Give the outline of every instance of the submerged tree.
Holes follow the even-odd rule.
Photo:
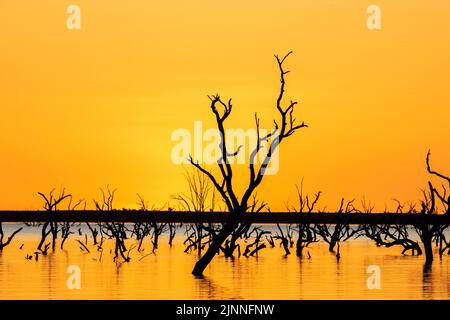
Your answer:
[[[358,235],[361,229],[359,226],[354,228],[346,222],[346,215],[357,211],[353,204],[355,199],[345,202],[345,198],[341,198],[340,206],[337,212],[337,219],[336,223],[333,228],[329,225],[323,224],[317,224],[315,229],[317,234],[329,245],[329,252],[334,252],[335,247],[337,246],[336,258],[340,260],[340,243],[348,240],[355,236],[359,236]]]
[[[198,170],[193,170],[192,172],[186,171],[185,176],[189,191],[186,193],[180,193],[171,197],[178,202],[182,210],[184,210],[196,215],[198,222],[186,225],[185,235],[187,237],[184,243],[186,247],[185,252],[197,251],[197,252],[200,257],[204,247],[211,242],[214,226],[206,221],[204,221],[204,213],[207,211],[214,211],[215,205],[215,191],[212,186],[210,180]]]
[[[441,225],[437,223],[432,223],[430,219],[431,215],[436,214],[435,200],[435,196],[432,190],[432,186],[430,182],[429,183],[430,191],[423,190],[423,196],[424,198],[421,202],[421,209],[420,214],[424,219],[414,225],[414,227],[421,240],[425,252],[426,264],[430,264],[434,261],[432,245],[434,238],[438,236],[438,231],[441,227]]]
[[[280,75],[280,88],[276,103],[276,108],[280,117],[278,121],[274,120],[275,129],[265,135],[261,135],[259,117],[255,114],[256,129],[257,133],[256,145],[249,155],[249,182],[239,201],[233,185],[233,171],[229,160],[237,156],[242,149],[229,150],[226,139],[224,123],[232,111],[232,105],[231,98],[225,103],[219,95],[210,96],[211,104],[211,110],[214,115],[220,135],[220,158],[217,162],[220,173],[219,178],[202,166],[190,156],[190,163],[208,177],[224,201],[229,212],[229,217],[214,236],[207,250],[195,265],[192,274],[197,275],[202,275],[204,270],[220,250],[223,244],[232,233],[239,229],[243,217],[249,208],[249,201],[257,188],[262,182],[265,172],[269,165],[273,154],[284,139],[294,134],[297,130],[306,126],[304,122],[297,124],[294,115],[294,108],[298,102],[290,101],[285,107],[283,101],[285,90],[285,76],[290,71],[285,70],[283,65],[286,59],[291,53],[291,51],[282,58],[275,56]],[[262,152],[263,158],[261,164],[257,168],[256,159]]]
[[[422,254],[422,250],[419,245],[418,241],[415,241],[411,236],[408,227],[403,224],[386,224],[380,225],[370,224],[368,225],[363,225],[360,227],[364,236],[374,241],[378,247],[384,247],[388,248],[396,246],[400,246],[403,248],[401,253],[405,254],[409,253],[413,256]],[[414,203],[409,203],[402,204],[400,201],[393,199],[397,203],[396,214],[413,214],[416,212]]]
[[[259,251],[265,248],[266,248],[266,244],[264,242],[263,236],[267,234],[268,235],[272,232],[264,230],[260,227],[254,227],[247,235],[246,241],[250,239],[254,240],[250,243],[246,245],[243,255],[246,257],[251,256],[258,255]]]
[[[3,228],[3,224],[1,220],[0,222],[0,253],[3,252],[3,249],[10,244],[13,239],[23,228],[24,227],[21,227],[17,229],[4,241],[5,234],[4,233]]]
[[[103,243],[103,237],[106,235],[107,238],[114,240],[114,261],[118,261],[120,255],[125,262],[130,262],[129,251],[124,243],[127,238],[126,227],[124,222],[108,221],[107,215],[115,210],[113,205],[116,189],[112,190],[107,186],[106,190],[100,189],[102,196],[101,201],[93,200],[97,210],[103,214],[105,214],[105,220],[103,223],[99,224],[100,228],[100,233],[102,237],[101,243]]]
[[[446,215],[450,214],[450,206],[449,208],[450,196],[449,192],[450,186],[450,178],[447,176],[431,169],[430,160],[430,151],[427,152],[426,160],[427,172],[431,175],[435,176],[445,181],[447,183],[442,185],[442,192],[435,188],[431,181],[428,181],[428,190],[423,190],[423,199],[421,203],[421,209],[420,213],[424,218],[422,221],[414,226],[422,242],[424,248],[426,259],[426,264],[431,264],[433,261],[433,252],[432,245],[434,239],[436,243],[440,244],[439,251],[441,255],[449,246],[444,234],[445,229],[447,229],[449,225],[441,225],[437,223],[432,223],[430,218],[434,214],[438,214],[439,206]],[[443,243],[445,243],[445,247],[443,247]]]
[[[294,235],[294,228],[289,223],[285,228],[280,226],[280,225],[277,221],[276,226],[277,226],[277,230],[273,236],[271,234],[269,243],[270,243],[273,248],[275,245],[275,240],[279,240],[279,244],[284,250],[286,256],[291,255],[290,248],[292,248],[294,243],[293,239]]]
[[[47,216],[47,220],[43,223],[41,231],[41,239],[38,245],[37,250],[41,252],[44,255],[46,255],[50,246],[50,243],[46,243],[46,239],[50,234],[52,236],[51,243],[52,251],[54,252],[56,248],[56,241],[58,237],[59,227],[58,222],[52,220],[53,215],[58,211],[58,207],[63,201],[67,199],[71,199],[71,194],[66,194],[64,187],[58,195],[54,194],[55,189],[53,189],[46,195],[41,192],[37,193],[43,198],[44,202],[44,208],[46,211]]]
[[[431,175],[435,176],[446,182],[441,184],[441,191],[435,188],[431,182],[429,182],[430,191],[438,198],[441,203],[443,213],[450,215],[450,177],[431,169],[430,160],[431,151],[429,150],[426,158],[427,172]]]
[[[255,232],[255,229],[260,229],[257,227],[252,227],[253,222],[251,217],[262,211],[266,207],[266,203],[258,200],[256,194],[252,197],[253,199],[251,205],[248,206],[247,212],[252,214],[252,216],[247,216],[245,220],[240,223],[238,227],[231,232],[230,236],[220,248],[226,257],[233,258],[236,250],[239,256],[241,256],[241,249],[240,240],[244,240],[245,243],[250,239]],[[211,230],[210,233],[212,233],[214,238],[220,230]],[[256,237],[255,240],[261,241],[261,237]]]
[[[418,214],[420,218],[414,225],[413,228],[419,236],[420,240],[416,241],[410,235],[410,230],[406,225],[402,224],[367,225],[363,226],[364,235],[370,239],[374,240],[378,246],[392,247],[393,246],[402,246],[402,255],[409,252],[413,255],[420,255],[425,252],[425,265],[431,265],[434,259],[433,254],[433,240],[437,246],[440,257],[445,252],[450,253],[450,243],[445,236],[445,230],[450,226],[447,224],[441,224],[432,219],[432,216],[441,212],[447,215],[450,214],[449,207],[449,203],[450,197],[449,193],[450,183],[450,178],[438,172],[431,169],[430,160],[430,152],[428,151],[426,158],[426,165],[428,173],[445,181],[440,190],[434,187],[432,182],[428,181],[427,189],[423,190],[423,198],[420,203],[420,209],[417,211],[414,204],[402,204],[396,199],[397,205],[396,213],[400,214],[404,213],[409,214]],[[418,245],[421,241],[423,249]]]
[[[60,247],[61,251],[62,249],[63,251],[64,245],[69,236],[74,233],[70,229],[76,224],[73,222],[65,221],[60,223],[61,237],[62,239]],[[67,208],[68,212],[77,210],[77,209],[80,205],[84,204],[83,210],[87,209],[86,208],[86,202],[82,199],[78,200],[77,202],[73,202],[72,196],[70,196],[69,199],[69,203]],[[87,240],[87,235],[86,238]]]
[[[307,219],[303,222],[297,224],[297,228],[296,253],[298,257],[303,257],[303,250],[311,244],[318,241],[316,235],[316,231],[313,225]],[[298,199],[298,206],[290,209],[297,214],[311,214],[314,210],[319,200],[322,191],[317,192],[311,199],[310,196],[303,193],[303,180],[300,187],[296,186]]]
[[[144,214],[152,218],[150,222],[138,222],[134,224],[133,232],[136,236],[136,239],[139,240],[138,251],[143,251],[142,245],[144,240],[146,236],[150,236],[152,247],[152,254],[158,249],[159,241],[161,234],[168,229],[168,223],[158,223],[154,212],[155,208],[148,209],[148,203],[147,203],[142,195],[138,194],[139,203],[140,207],[140,211]],[[169,242],[170,245],[170,239]]]
[[[143,244],[144,241],[146,236],[150,235],[151,229],[150,223],[140,222],[136,222],[133,227],[132,236],[134,235],[135,236],[138,243],[137,251],[139,252],[144,251]],[[137,194],[139,200],[138,203],[140,207],[139,210],[146,214],[147,214],[148,210],[148,205],[144,198],[139,194]]]

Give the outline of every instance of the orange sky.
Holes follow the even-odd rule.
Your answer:
[[[0,209],[29,209],[39,207],[37,192],[65,185],[75,196],[90,200],[98,195],[98,188],[107,184],[118,188],[117,207],[136,205],[136,192],[143,193],[152,204],[163,205],[171,195],[185,189],[182,167],[172,164],[170,154],[175,143],[170,140],[171,132],[178,128],[192,129],[195,120],[204,120],[205,127],[213,124],[206,95],[217,93],[234,99],[234,109],[227,126],[245,128],[253,127],[253,113],[257,110],[265,127],[270,126],[279,82],[273,54],[294,50],[286,65],[292,72],[288,75],[287,98],[300,99],[298,118],[304,119],[310,126],[287,140],[282,147],[279,173],[265,179],[258,194],[274,209],[283,209],[283,201],[294,200],[295,186],[304,177],[308,191],[323,190],[323,204],[335,209],[341,196],[369,199],[381,209],[394,198],[416,200],[426,181],[424,159],[428,148],[432,148],[432,162],[436,168],[449,174],[450,132],[448,124],[450,117],[450,3],[445,0],[429,2],[422,0],[387,1],[335,0],[301,1],[114,1],[33,1],[0,1],[0,129]],[[366,28],[367,6],[374,3],[382,9],[382,30],[372,32]],[[73,3],[81,7],[81,30],[68,30],[66,8]]]

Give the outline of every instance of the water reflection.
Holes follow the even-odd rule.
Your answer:
[[[169,247],[162,238],[157,254],[151,254],[148,250],[141,253],[133,252],[131,263],[115,263],[108,247],[103,253],[92,250],[90,254],[82,252],[74,241],[67,242],[64,250],[26,261],[26,255],[35,253],[38,237],[24,234],[0,255],[0,299],[448,299],[450,295],[450,284],[449,255],[436,260],[432,267],[424,264],[424,257],[401,256],[399,248],[378,248],[371,242],[364,240],[351,241],[341,246],[341,256],[338,260],[335,254],[329,252],[326,244],[316,243],[307,248],[309,255],[299,258],[294,253],[286,257],[281,248],[263,249],[258,257],[225,258],[218,255],[201,279],[191,275],[192,267],[198,258],[196,254],[183,253],[182,237],[176,239],[173,247]],[[77,264],[82,272],[82,290],[69,290],[66,286],[67,266]],[[368,265],[379,265],[381,272],[381,290],[368,290],[366,283],[368,275],[366,271]]]
[[[198,299],[217,299],[218,296],[223,297],[223,299],[244,299],[236,295],[231,292],[228,292],[227,288],[221,286],[214,282],[214,280],[208,277],[204,276],[201,278],[196,278],[195,282]]]
[[[423,298],[426,299],[432,299],[433,297],[433,292],[432,271],[432,265],[425,263],[423,267],[422,278],[422,284]]]

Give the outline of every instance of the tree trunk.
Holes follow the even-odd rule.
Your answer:
[[[433,256],[432,243],[431,237],[427,237],[429,236],[425,237],[422,239],[424,247],[426,259],[426,264],[432,264],[433,260]]]
[[[297,239],[296,248],[296,253],[298,257],[302,257],[303,253],[303,248],[302,241],[299,239]]]
[[[339,240],[340,237],[339,236],[341,232],[341,228],[340,224],[337,224],[334,229],[334,231],[330,239],[329,248],[329,252],[334,252],[334,249]]]
[[[202,249],[202,241],[203,235],[202,228],[202,224],[198,224],[197,226],[198,234],[198,256],[201,257]]]
[[[286,256],[287,255],[290,255],[289,244],[289,243],[288,239],[284,238],[282,240],[282,245],[285,251]]]
[[[334,252],[334,249],[337,243],[337,241],[336,240],[332,238],[329,244],[329,252]]]
[[[202,276],[203,272],[215,256],[219,252],[221,247],[223,243],[233,231],[237,224],[232,222],[228,222],[230,223],[225,224],[221,231],[213,238],[213,240],[203,256],[198,260],[193,269],[192,274],[196,276]]]
[[[42,246],[44,245],[46,238],[48,234],[47,232],[47,228],[50,222],[45,222],[43,226],[42,227],[41,235],[41,239],[37,247],[37,250],[42,251]]]

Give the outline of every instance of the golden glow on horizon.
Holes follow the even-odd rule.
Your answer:
[[[176,1],[144,1],[118,2],[77,0],[82,16],[82,29],[71,31],[66,28],[66,7],[73,2],[44,0],[37,2],[19,0],[0,2],[0,87],[1,128],[0,145],[0,209],[20,209],[37,208],[40,200],[35,192],[65,185],[76,197],[88,200],[98,196],[98,188],[107,184],[118,188],[117,207],[135,206],[137,192],[144,194],[149,202],[164,206],[170,195],[184,190],[183,168],[170,163],[171,133],[176,128],[192,129],[195,120],[204,120],[204,126],[214,125],[206,95],[217,93],[234,100],[234,109],[228,127],[253,127],[253,112],[258,111],[264,126],[271,126],[279,81],[273,54],[294,51],[286,65],[291,72],[287,78],[287,97],[300,100],[297,115],[311,127],[297,133],[282,146],[279,175],[266,178],[258,193],[274,209],[283,209],[284,200],[294,201],[295,185],[305,178],[305,186],[310,192],[323,190],[323,204],[330,209],[337,208],[340,196],[370,199],[380,209],[393,198],[417,200],[426,181],[425,156],[429,147],[432,151],[432,163],[437,169],[450,173],[450,138],[448,120],[450,116],[450,3],[446,1],[375,1],[382,9],[382,30],[373,32],[366,28],[366,7],[373,2],[351,0],[340,3],[328,0],[310,1]]]

